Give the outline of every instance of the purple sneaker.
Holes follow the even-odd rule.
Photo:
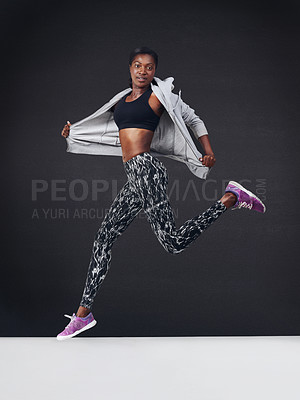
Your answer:
[[[266,211],[266,207],[260,199],[255,195],[251,192],[246,189],[240,184],[234,181],[230,181],[227,186],[224,193],[229,192],[230,192],[236,195],[237,197],[237,201],[233,207],[232,206],[233,211],[235,209],[246,208],[250,210],[252,209],[256,211],[264,213]]]
[[[70,318],[71,320],[69,324],[65,327],[64,331],[63,331],[57,335],[57,340],[63,340],[74,337],[82,332],[91,328],[96,325],[97,321],[94,318],[91,312],[86,316],[88,317],[83,318],[77,317],[73,312],[73,315],[71,316],[65,314],[64,316]]]

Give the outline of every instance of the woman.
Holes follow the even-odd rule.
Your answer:
[[[157,54],[149,48],[143,47],[134,50],[130,55],[129,64],[132,89],[128,89],[118,94],[105,105],[89,117],[72,125],[68,122],[61,132],[68,142],[68,151],[76,153],[122,155],[124,167],[128,180],[115,198],[96,235],[84,290],[76,315],[68,316],[71,320],[65,329],[57,336],[58,340],[70,338],[94,326],[96,322],[91,311],[96,294],[108,271],[111,260],[111,248],[117,237],[121,235],[139,212],[143,209],[154,232],[165,250],[173,254],[181,252],[188,246],[213,222],[229,208],[235,209],[243,207],[265,213],[265,206],[255,195],[234,181],[229,182],[224,195],[203,213],[185,222],[180,228],[176,229],[174,216],[167,194],[168,175],[165,166],[153,155],[163,155],[185,163],[195,175],[205,178],[210,168],[214,165],[216,160],[204,124],[189,106],[183,102],[180,96],[172,93],[171,77],[163,81],[155,76],[158,60]],[[189,126],[199,140],[204,151],[204,157],[199,153],[189,135],[185,125]]]

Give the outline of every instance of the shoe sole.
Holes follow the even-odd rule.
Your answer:
[[[240,184],[239,183],[234,181],[231,181],[227,184],[231,184],[234,185],[245,192],[249,195],[253,197],[260,202],[263,207],[263,213],[265,213],[266,209],[266,207],[264,203],[253,193],[245,188]]]
[[[98,323],[96,322],[98,321],[94,320],[93,321],[81,329],[77,331],[70,335],[64,336],[57,336],[57,340],[65,340],[73,337],[93,327]]]

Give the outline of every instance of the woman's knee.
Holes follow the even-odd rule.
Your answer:
[[[164,241],[165,242],[161,242],[162,245],[167,252],[171,254],[177,254],[182,252],[183,250],[184,252],[184,248],[182,248],[177,244]]]

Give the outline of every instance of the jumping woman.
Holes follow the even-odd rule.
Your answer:
[[[111,250],[114,242],[126,229],[140,211],[144,210],[148,221],[157,238],[166,251],[172,254],[180,253],[228,209],[245,208],[265,213],[266,208],[260,199],[237,182],[230,181],[226,187],[224,195],[203,213],[188,220],[180,227],[176,228],[174,216],[167,193],[168,176],[166,168],[156,156],[164,156],[185,163],[192,173],[200,178],[205,179],[209,171],[216,161],[204,123],[181,98],[181,94],[177,95],[173,93],[172,78],[161,80],[155,76],[158,63],[158,56],[154,51],[146,47],[140,47],[131,52],[129,57],[130,87],[115,95],[111,100],[89,117],[71,125],[68,120],[61,133],[67,140],[67,151],[75,153],[122,156],[123,164],[128,180],[115,198],[95,237],[85,285],[78,310],[71,316],[65,315],[72,319],[62,332],[57,335],[58,340],[68,339],[94,326],[96,322],[91,311],[94,300],[99,288],[107,274],[111,261]],[[199,152],[190,135],[187,126],[190,128],[204,150],[204,156]]]

